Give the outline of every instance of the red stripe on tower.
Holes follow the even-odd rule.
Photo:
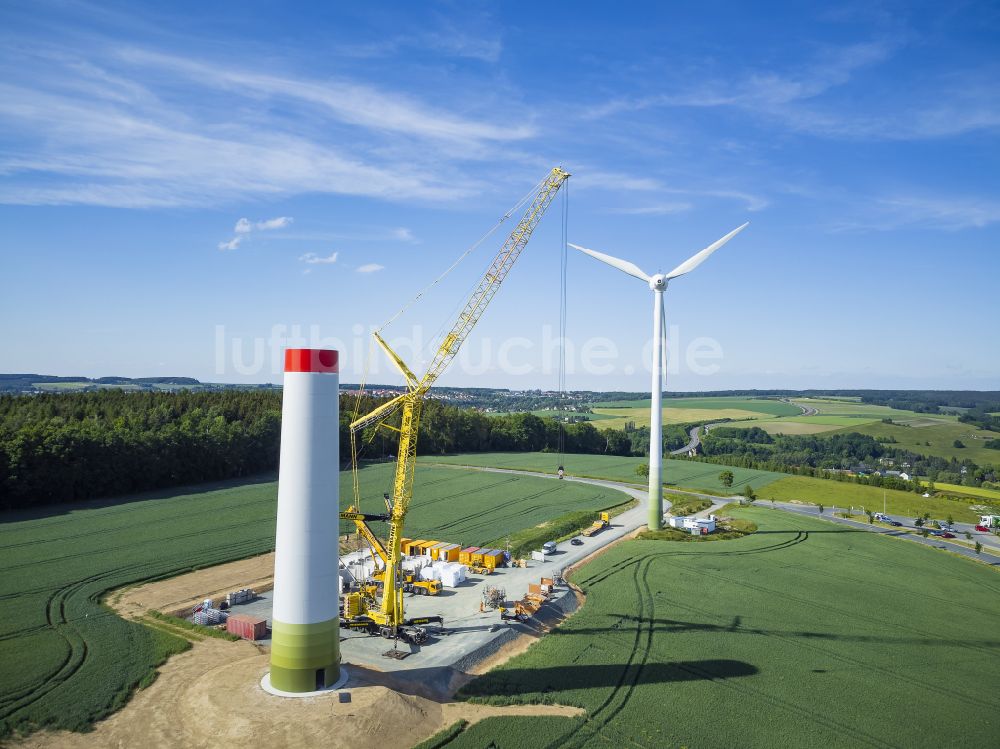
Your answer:
[[[337,350],[313,349],[286,349],[284,372],[302,372],[339,373],[339,355]]]

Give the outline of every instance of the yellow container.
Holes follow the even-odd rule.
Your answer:
[[[494,569],[503,565],[504,556],[502,551],[498,550],[489,550],[483,554],[483,566]]]
[[[461,547],[457,544],[447,544],[437,549],[438,559],[443,561],[454,562],[459,560],[459,556],[461,552]]]
[[[479,547],[468,547],[461,550],[459,554],[459,562],[463,564],[473,564],[472,558],[475,553],[479,551]]]
[[[412,540],[414,541],[409,541],[404,551],[409,556],[414,556],[419,555],[420,551],[419,552],[420,546],[427,542],[424,540]]]
[[[450,546],[445,542],[439,542],[432,547],[428,550],[432,560],[437,561],[442,558],[440,555],[442,551],[445,547]]]

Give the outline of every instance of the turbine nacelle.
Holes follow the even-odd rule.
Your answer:
[[[669,279],[665,274],[659,274],[659,273],[649,277],[648,281],[650,289],[655,292],[658,291],[665,291],[668,285]]]

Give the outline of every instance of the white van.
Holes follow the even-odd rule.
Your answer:
[[[555,542],[550,541],[543,544],[542,549],[545,554],[553,554],[557,551]]]

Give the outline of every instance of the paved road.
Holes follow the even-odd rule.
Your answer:
[[[689,436],[690,440],[688,444],[683,447],[670,452],[671,455],[680,455],[689,453],[691,450],[695,450],[700,444],[700,436],[701,425],[697,425],[689,430]]]
[[[814,416],[818,414],[818,410],[812,407],[808,407],[797,403],[792,403],[791,399],[785,398],[778,399],[781,401],[797,407],[802,411],[801,416]]]
[[[817,518],[832,522],[863,529],[868,531],[905,539],[928,546],[946,550],[981,561],[992,566],[1000,566],[1000,553],[991,553],[995,547],[990,547],[990,552],[984,551],[978,556],[973,549],[946,539],[931,537],[926,538],[912,533],[916,528],[911,525],[897,528],[870,524],[866,521],[857,521],[833,516],[831,507],[820,515],[817,506],[782,502],[775,502],[773,507],[783,511]],[[770,502],[761,502],[759,506],[766,507],[771,506]],[[986,534],[974,534],[974,536],[983,536]]]

